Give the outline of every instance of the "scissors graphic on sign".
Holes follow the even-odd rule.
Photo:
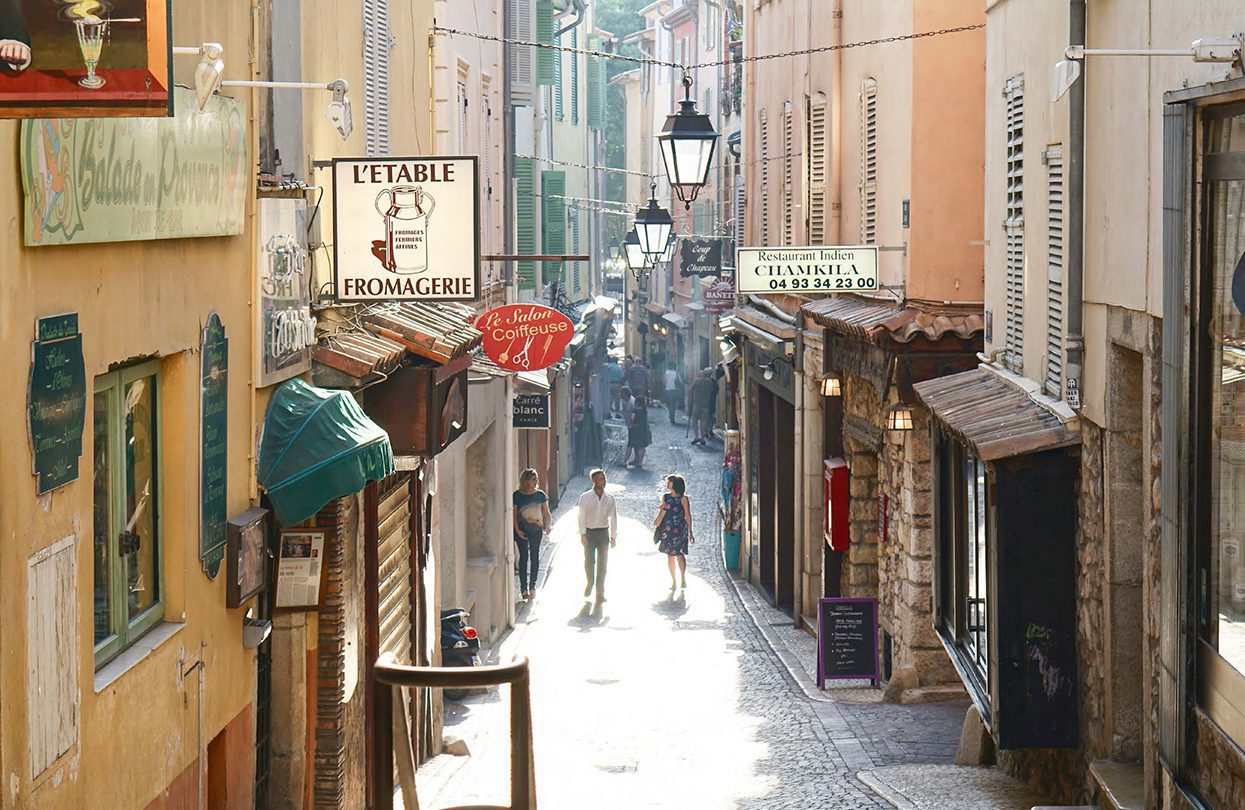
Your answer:
[[[525,368],[530,368],[531,362],[529,355],[530,349],[534,340],[534,337],[529,337],[526,341],[521,351],[514,355],[511,362],[515,365]]]

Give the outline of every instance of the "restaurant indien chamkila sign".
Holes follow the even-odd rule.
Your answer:
[[[106,242],[234,235],[242,233],[251,178],[243,105],[234,99],[215,94],[200,113],[193,91],[174,87],[176,114],[173,118],[39,119],[22,121],[20,139],[20,160],[24,194],[24,240],[27,247]]]

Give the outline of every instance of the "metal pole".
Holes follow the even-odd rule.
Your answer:
[[[1085,91],[1087,66],[1082,63],[1082,75],[1070,88],[1068,176],[1069,203],[1068,218],[1067,343],[1067,387],[1075,386],[1078,401],[1082,387],[1080,381],[1083,363],[1083,277],[1084,255],[1083,238],[1084,200]],[[1071,0],[1069,40],[1072,46],[1084,45],[1086,29],[1086,0]]]

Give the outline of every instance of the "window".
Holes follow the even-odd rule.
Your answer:
[[[700,29],[702,36],[701,44],[705,51],[714,51],[719,33],[718,8],[716,3],[708,3],[704,7]]]
[[[794,221],[793,166],[793,160],[792,156],[794,152],[793,135],[793,114],[791,102],[784,103],[783,121],[784,142],[783,173],[783,245],[793,245],[795,241]]]
[[[1056,144],[1046,151],[1047,175],[1047,354],[1045,381],[1045,392],[1054,398],[1062,398],[1062,373],[1064,361],[1064,304],[1063,295],[1064,239],[1064,164],[1062,148]]]
[[[1023,173],[1024,118],[1023,77],[1017,75],[1007,82],[1004,91],[1006,102],[1006,218],[1004,224],[1005,237],[1006,297],[1005,307],[1004,364],[1018,373],[1023,373],[1024,300],[1024,224]]]
[[[532,52],[537,49],[526,46],[507,45],[509,70],[507,74],[510,83],[511,99],[516,106],[531,106],[533,93],[534,56]],[[511,38],[522,41],[532,41],[534,34],[534,13],[533,0],[513,0],[508,21],[508,32]]]
[[[877,84],[874,78],[866,78],[863,83],[860,98],[861,107],[860,164],[860,238],[862,244],[874,244],[877,240],[878,146],[877,123]]]
[[[825,95],[819,92],[810,100],[807,142],[809,152],[808,161],[808,226],[809,243],[815,245],[825,244],[827,236],[828,162],[828,103]]]
[[[390,150],[389,137],[390,116],[389,111],[389,60],[391,41],[387,0],[364,0],[363,8],[364,24],[364,96],[365,118],[365,149],[367,157],[388,155]]]
[[[1204,407],[1210,412],[1197,421],[1210,457],[1199,460],[1204,482],[1209,481],[1208,510],[1199,557],[1199,623],[1203,641],[1214,653],[1205,656],[1202,677],[1219,699],[1207,702],[1211,714],[1239,744],[1244,742],[1239,721],[1229,722],[1221,718],[1216,706],[1232,703],[1236,719],[1245,708],[1239,704],[1245,672],[1245,309],[1233,289],[1245,248],[1245,109],[1239,105],[1210,112],[1206,124],[1206,152],[1203,162],[1204,216],[1202,243],[1201,302],[1199,343],[1206,355],[1201,363]]]
[[[158,383],[159,360],[125,368],[96,378],[93,405],[94,471],[94,638],[96,669],[112,659],[163,618],[161,560],[158,423],[159,392]]]
[[[760,189],[760,239],[758,245],[769,245],[769,168],[770,160],[768,138],[768,120],[767,111],[763,109],[760,113],[758,126],[759,130]]]

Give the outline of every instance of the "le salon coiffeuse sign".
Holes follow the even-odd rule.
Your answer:
[[[512,304],[489,310],[476,318],[475,327],[483,334],[483,347],[486,355],[501,368],[513,371],[534,371],[546,368],[561,359],[574,333],[574,325],[568,317],[555,309],[538,304]]]
[[[431,157],[415,158],[335,159],[333,165],[334,221],[334,283],[336,300],[352,302],[383,301],[474,300],[479,290],[478,157]]]

